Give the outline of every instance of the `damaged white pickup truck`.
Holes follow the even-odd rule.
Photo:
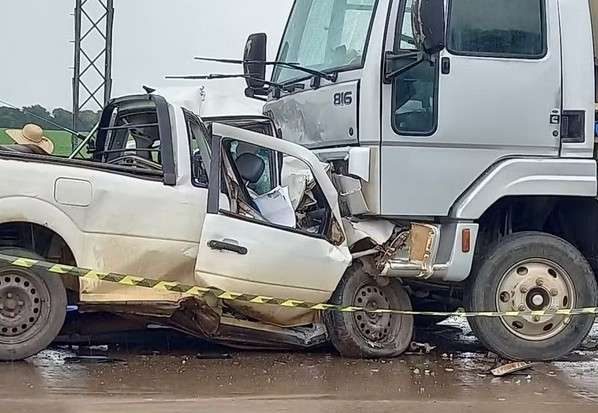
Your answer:
[[[425,272],[431,249],[435,248],[434,228],[421,225],[406,229],[385,221],[351,221],[340,216],[339,195],[331,181],[339,179],[306,148],[276,138],[270,119],[257,116],[202,119],[180,103],[154,93],[114,99],[104,110],[101,121],[84,151],[77,151],[67,159],[43,154],[26,145],[0,146],[0,254],[23,257],[38,257],[52,262],[222,289],[242,293],[378,309],[411,309],[409,296],[398,280],[382,276],[387,258],[400,256],[417,271]],[[125,319],[163,325],[216,342],[241,347],[278,348],[307,348],[331,341],[342,355],[357,357],[384,357],[400,355],[409,345],[413,329],[413,317],[387,314],[320,312],[265,305],[236,304],[209,297],[202,300],[177,293],[124,286],[97,281],[58,278],[31,270],[1,265],[0,270],[0,360],[26,359],[49,345],[62,330],[67,304],[77,305],[82,312],[109,312]]]

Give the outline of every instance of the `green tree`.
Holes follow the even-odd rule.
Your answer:
[[[23,112],[20,110],[8,107],[0,107],[0,127],[9,128],[21,128],[25,122],[25,118]]]
[[[55,126],[50,122],[43,120],[44,119],[48,119],[51,121],[53,120],[51,115],[48,110],[41,105],[37,104],[32,106],[24,107],[23,111],[25,119],[25,123],[33,123],[37,124],[44,129],[48,130],[55,129]]]
[[[21,128],[28,123],[34,123],[46,130],[54,130],[58,128],[56,125],[68,128],[72,126],[73,117],[72,112],[62,108],[55,108],[51,113],[43,106],[36,104],[37,105],[27,106],[20,109],[16,109],[8,107],[0,107],[0,128]],[[80,113],[77,127],[80,132],[88,132],[98,123],[101,116],[102,111],[95,112],[90,110],[85,110]]]
[[[73,118],[73,114],[69,111],[62,108],[57,108],[52,111],[52,115],[54,122],[64,127],[68,128],[72,127]]]
[[[90,131],[99,121],[101,115],[101,111],[95,112],[89,110],[85,110],[80,112],[79,116],[79,120],[78,127],[79,131]]]

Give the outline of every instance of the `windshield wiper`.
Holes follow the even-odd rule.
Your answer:
[[[302,84],[283,84],[264,80],[253,77],[248,75],[242,74],[208,74],[204,75],[193,75],[171,76],[165,76],[166,79],[198,80],[206,80],[229,79],[241,78],[252,81],[260,82],[267,86],[276,90],[288,91],[292,92],[297,89],[303,89],[305,86]]]
[[[297,63],[292,62],[272,61],[254,61],[246,60],[228,59],[224,59],[201,57],[195,57],[194,60],[232,64],[264,64],[267,66],[282,66],[306,73],[319,78],[322,78],[334,83],[338,80],[338,73],[328,73],[305,67],[304,67]]]
[[[187,75],[175,76],[169,75],[164,77],[167,79],[172,79],[195,80],[207,80],[226,79],[243,78],[249,80],[262,82],[267,86],[281,88],[281,89],[285,87],[285,85],[277,83],[259,79],[248,75],[242,74],[208,74],[204,75]]]

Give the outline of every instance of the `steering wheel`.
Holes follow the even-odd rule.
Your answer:
[[[142,167],[146,167],[158,171],[162,171],[162,166],[157,163],[143,158],[136,155],[123,155],[123,156],[113,159],[107,162],[107,164],[111,164],[127,166],[137,166],[139,163]]]

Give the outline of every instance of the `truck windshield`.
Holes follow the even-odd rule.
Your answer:
[[[301,66],[325,72],[332,72],[363,67],[368,34],[374,17],[377,0],[296,0],[287,24],[286,30],[282,40],[277,60],[290,63],[295,63]],[[291,82],[305,77],[305,73],[291,68],[278,66],[273,73],[273,82],[284,83]]]

